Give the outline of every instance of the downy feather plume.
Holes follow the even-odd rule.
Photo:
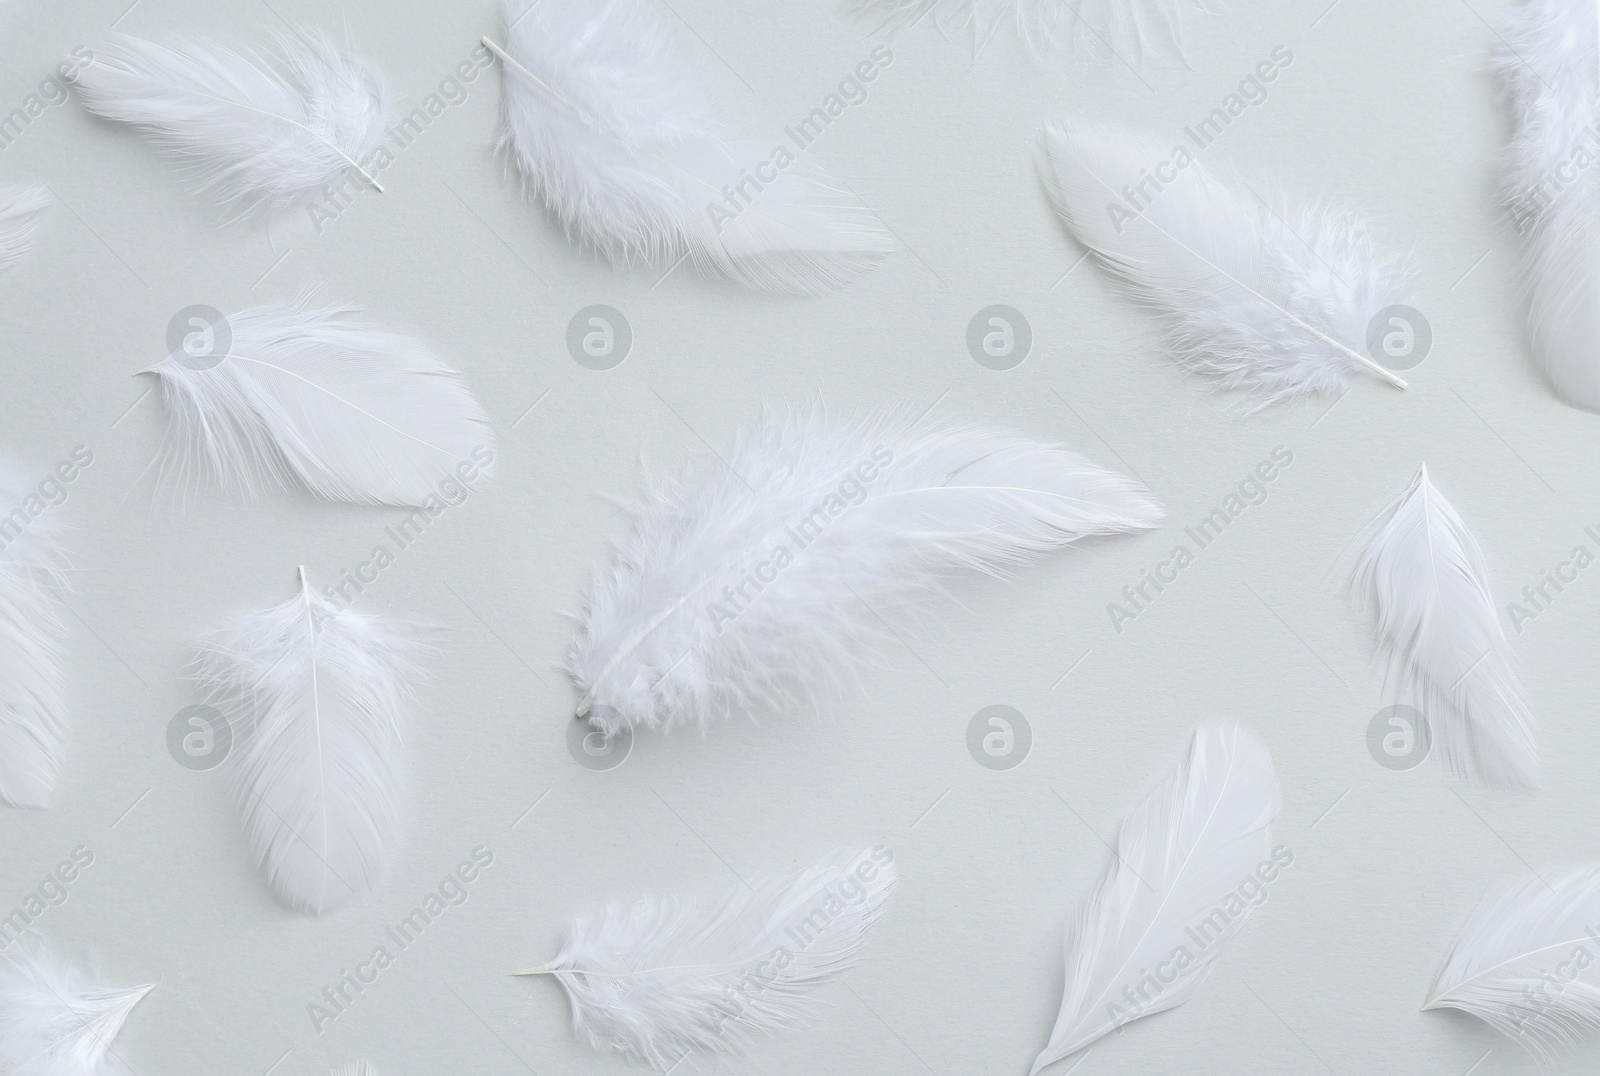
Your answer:
[[[1181,13],[1187,6],[1206,13],[1204,4],[1187,0],[849,0],[849,14],[875,22],[879,30],[901,30],[928,20],[947,36],[966,34],[977,52],[1007,24],[1011,24],[1023,41],[1037,53],[1062,38],[1121,55],[1124,49],[1141,56],[1154,45],[1176,49],[1181,43]]]
[[[1426,716],[1434,739],[1458,773],[1501,786],[1530,787],[1537,781],[1538,753],[1531,710],[1516,674],[1514,656],[1499,621],[1481,548],[1451,505],[1430,482],[1425,464],[1404,494],[1385,511],[1357,565],[1354,585],[1375,604],[1381,645],[1405,695],[1413,699]]]
[[[890,235],[869,209],[815,164],[766,139],[736,139],[714,115],[709,97],[656,13],[636,0],[511,0],[506,11],[510,37],[505,49],[486,39],[505,64],[498,150],[506,153],[571,238],[597,249],[614,262],[668,269],[687,256],[702,271],[763,292],[818,294],[841,288],[868,273],[894,249]]]
[[[19,261],[30,249],[44,213],[54,201],[43,186],[0,185],[0,273],[4,273]]]
[[[65,587],[63,554],[55,538],[56,524],[38,491],[39,478],[26,478],[23,468],[0,460],[0,801],[15,807],[47,807],[63,760],[67,726],[62,669],[62,643],[66,629],[60,596]]]
[[[1279,808],[1278,784],[1271,758],[1260,740],[1236,724],[1210,723],[1197,728],[1186,760],[1124,823],[1112,865],[1098,892],[1080,913],[1065,944],[1065,986],[1060,1012],[1048,1044],[1031,1068],[1034,1074],[1130,1021],[1176,1007],[1194,996],[1223,950],[1257,906],[1239,892],[1253,893],[1287,863],[1287,849],[1272,850],[1269,827]]]
[[[37,935],[26,934],[0,956],[0,1071],[9,1076],[128,1076],[132,1071],[117,1056],[112,1044],[136,1004],[153,988],[155,984],[125,989],[110,988],[95,977],[80,972],[51,954]]]
[[[576,713],[606,735],[641,726],[662,730],[740,713],[757,716],[809,704],[842,682],[852,664],[894,638],[885,618],[936,593],[950,577],[968,571],[1000,576],[1029,559],[1086,536],[1151,530],[1163,519],[1162,509],[1142,486],[1059,447],[976,427],[912,423],[899,413],[880,414],[841,432],[829,432],[819,415],[768,415],[724,460],[657,485],[637,514],[634,532],[596,578],[566,665],[583,696]]]
[[[1041,173],[1056,208],[1077,239],[1094,253],[1120,287],[1162,316],[1166,348],[1181,366],[1212,378],[1218,388],[1243,391],[1263,406],[1305,395],[1340,391],[1351,373],[1367,369],[1402,389],[1406,383],[1366,355],[1368,324],[1394,302],[1408,276],[1401,262],[1379,256],[1365,228],[1348,216],[1320,208],[1278,208],[1234,194],[1196,160],[1170,166],[1172,178],[1146,179],[1151,166],[1174,158],[1171,147],[1148,138],[1076,125],[1045,127]]]
[[[211,324],[196,318],[193,333],[148,372],[158,375],[169,418],[164,468],[184,486],[203,474],[252,496],[262,484],[278,488],[301,487],[324,499],[357,503],[443,507],[460,484],[469,487],[492,476],[493,440],[489,419],[458,374],[447,368],[423,343],[366,326],[347,308],[302,305],[250,308]]]
[[[808,994],[858,962],[866,931],[876,921],[897,877],[892,854],[882,846],[830,855],[790,879],[743,888],[717,902],[646,898],[632,904],[612,903],[597,914],[573,921],[560,952],[547,965],[515,974],[551,974],[561,983],[571,1004],[575,1034],[598,1050],[616,1051],[666,1071],[689,1055],[739,1054],[756,1036],[801,1025],[809,1014]]]
[[[348,172],[354,180],[382,189],[361,163],[379,144],[390,112],[389,98],[376,71],[342,52],[321,35],[277,36],[275,50],[236,50],[206,40],[180,37],[145,40],[118,34],[72,77],[81,101],[95,114],[141,128],[152,143],[172,157],[197,191],[215,201],[226,223],[236,223],[303,204]]]
[[[1424,1010],[1450,1008],[1470,1013],[1519,1044],[1541,1062],[1550,1063],[1584,1036],[1600,1028],[1600,907],[1600,866],[1585,866],[1529,875],[1485,897],[1457,938],[1424,1005]]]
[[[424,646],[407,627],[377,616],[343,610],[312,590],[302,569],[299,594],[282,605],[239,617],[230,627],[207,640],[193,669],[206,700],[228,720],[234,743],[230,759],[246,837],[269,884],[285,904],[317,916],[370,889],[380,873],[395,830],[401,714],[422,674],[418,661]]]

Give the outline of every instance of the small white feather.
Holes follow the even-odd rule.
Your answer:
[[[115,1053],[113,1043],[136,1004],[153,988],[154,984],[126,989],[110,988],[95,977],[79,972],[49,952],[37,935],[27,934],[0,955],[0,1071],[9,1076],[124,1076],[132,1071]]]
[[[1197,728],[1186,761],[1127,818],[1120,833],[1115,859],[1102,886],[1080,914],[1065,944],[1065,985],[1060,1012],[1048,1044],[1032,1066],[1034,1074],[1132,1020],[1170,1009],[1189,1000],[1207,977],[1225,946],[1258,906],[1239,894],[1242,885],[1256,883],[1247,893],[1258,891],[1262,872],[1274,864],[1269,828],[1279,809],[1278,784],[1271,758],[1262,742],[1236,724],[1210,723]]]
[[[1457,772],[1498,785],[1529,787],[1537,782],[1538,754],[1531,711],[1515,670],[1515,659],[1498,617],[1481,548],[1455,510],[1430,482],[1425,464],[1403,495],[1387,509],[1357,565],[1355,586],[1375,604],[1381,642],[1405,694],[1416,701],[1427,717],[1433,737]]]
[[[331,1076],[378,1076],[376,1068],[369,1063],[364,1061],[350,1062],[331,1073]]]
[[[806,705],[847,680],[851,667],[895,638],[885,618],[938,593],[951,576],[973,572],[998,575],[1082,537],[1149,530],[1163,519],[1162,509],[1141,485],[1056,446],[973,427],[912,423],[899,413],[880,414],[839,433],[828,430],[820,417],[768,414],[724,459],[652,489],[610,568],[597,572],[566,666],[584,696],[577,711],[606,735],[641,726],[663,730],[741,713],[755,716]]]
[[[1204,4],[1188,0],[850,0],[849,14],[876,22],[880,30],[901,30],[929,19],[948,37],[961,32],[970,37],[976,51],[990,40],[1009,23],[1024,42],[1037,51],[1063,38],[1120,54],[1126,50],[1139,56],[1155,45],[1179,46],[1182,11],[1189,6],[1204,13]]]
[[[40,186],[0,185],[0,274],[14,266],[31,248],[33,239],[41,223],[44,212],[54,203],[46,188]]]
[[[866,931],[877,919],[898,875],[891,854],[882,846],[827,856],[793,878],[746,887],[717,902],[646,898],[630,905],[611,903],[598,914],[575,919],[560,952],[545,966],[516,974],[553,974],[571,1002],[575,1034],[596,1049],[616,1051],[665,1071],[692,1055],[738,1054],[758,1035],[799,1026],[808,1015],[807,995],[858,962]]]

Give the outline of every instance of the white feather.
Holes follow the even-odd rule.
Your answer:
[[[330,1076],[378,1076],[376,1068],[366,1061],[358,1061],[349,1063],[334,1071]]]
[[[323,498],[369,504],[420,505],[443,498],[456,482],[472,483],[492,476],[493,438],[488,417],[462,381],[419,341],[375,330],[355,319],[351,309],[274,306],[244,310],[194,334],[193,353],[187,343],[148,371],[158,374],[169,418],[164,464],[183,483],[207,473],[225,487],[253,494],[262,483],[282,488],[300,486]]]
[[[765,415],[760,426],[708,472],[698,467],[652,491],[609,569],[598,572],[566,665],[584,696],[577,711],[607,736],[627,727],[670,728],[734,714],[778,712],[811,702],[846,678],[851,665],[894,638],[884,618],[937,592],[948,578],[967,571],[996,575],[1081,537],[1152,529],[1163,512],[1143,486],[1056,446],[972,427],[917,425],[891,412],[831,433],[818,416]]]
[[[1082,910],[1065,944],[1065,984],[1060,1012],[1049,1042],[1032,1067],[1032,1073],[1079,1050],[1131,1020],[1170,1009],[1189,1000],[1209,974],[1218,956],[1257,906],[1238,892],[1249,881],[1256,892],[1271,861],[1270,825],[1279,808],[1278,784],[1271,759],[1262,742],[1236,724],[1213,723],[1198,727],[1185,762],[1126,819],[1120,834],[1114,863],[1096,895]]]
[[[1172,146],[1147,138],[1076,125],[1046,127],[1043,138],[1042,176],[1057,209],[1078,240],[1095,253],[1120,286],[1161,316],[1168,350],[1184,367],[1211,377],[1220,388],[1243,390],[1264,405],[1307,394],[1339,391],[1350,374],[1365,367],[1401,388],[1406,383],[1365,355],[1368,326],[1374,316],[1393,303],[1407,276],[1402,264],[1378,255],[1366,230],[1349,216],[1322,209],[1273,207],[1239,198],[1197,161],[1168,169],[1178,177],[1157,191],[1152,182],[1130,203],[1123,192],[1175,155]]]
[[[67,720],[61,664],[65,625],[60,597],[64,587],[64,558],[56,538],[56,525],[37,489],[39,479],[27,480],[21,467],[0,460],[0,799],[11,806],[37,808],[48,806],[63,759]]]
[[[394,835],[402,711],[422,673],[417,662],[423,647],[406,627],[377,616],[342,611],[312,590],[302,571],[300,593],[280,606],[242,616],[228,628],[207,640],[194,666],[204,697],[228,719],[235,745],[230,759],[247,839],[273,890],[294,909],[318,916],[372,887]]]
[[[639,263],[665,270],[687,256],[703,271],[760,291],[815,295],[847,285],[877,266],[893,249],[890,235],[870,210],[793,145],[786,148],[795,159],[757,193],[728,203],[727,192],[775,156],[771,139],[735,139],[715,117],[709,99],[657,15],[635,0],[510,0],[506,13],[509,29],[498,145],[572,237],[601,251],[615,263]],[[732,218],[715,216],[712,207],[721,205]]]
[[[1529,787],[1537,782],[1538,752],[1530,708],[1516,674],[1514,656],[1499,621],[1481,548],[1451,505],[1430,482],[1425,464],[1404,494],[1387,509],[1357,565],[1355,584],[1376,606],[1380,639],[1405,694],[1416,700],[1427,717],[1433,737],[1457,772],[1499,785]]]
[[[875,922],[897,877],[891,853],[882,847],[839,853],[825,858],[790,879],[746,887],[717,902],[646,898],[629,905],[614,902],[595,915],[575,919],[559,953],[545,966],[516,974],[552,974],[562,984],[571,1004],[575,1034],[597,1049],[616,1051],[666,1071],[691,1055],[738,1054],[758,1035],[800,1025],[808,1015],[807,994],[858,962],[866,931]]]
[[[1458,935],[1423,1009],[1455,1008],[1469,1013],[1516,1041],[1541,1061],[1552,1062],[1560,1050],[1600,1027],[1600,871],[1600,866],[1587,866],[1525,877],[1487,896]]]
[[[377,186],[359,162],[377,147],[390,112],[389,100],[378,73],[319,36],[277,36],[276,49],[239,51],[205,40],[173,36],[149,41],[119,34],[95,49],[93,61],[80,68],[73,79],[83,105],[101,116],[140,127],[157,147],[171,155],[197,190],[213,199],[228,224],[300,205],[348,171]]]
[[[83,974],[49,952],[37,935],[26,935],[0,956],[0,1071],[9,1076],[124,1076],[132,1070],[117,1056],[112,1044],[135,1006],[155,984],[125,989],[110,988],[94,976]]]
[[[1186,6],[1205,12],[1204,4],[1185,0],[850,0],[849,14],[877,22],[879,30],[903,30],[929,19],[947,36],[965,32],[978,49],[1006,24],[1012,25],[1022,40],[1037,51],[1064,37],[1119,53],[1126,49],[1140,55],[1156,44],[1179,45],[1181,36],[1181,13]]]
[[[0,185],[0,273],[4,273],[19,261],[30,249],[44,213],[54,202],[43,186]]]

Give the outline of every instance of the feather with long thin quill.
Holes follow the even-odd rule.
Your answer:
[[[882,846],[829,855],[790,879],[749,885],[716,902],[646,898],[631,904],[612,903],[596,914],[575,919],[558,954],[545,966],[515,974],[551,974],[561,983],[571,1003],[575,1034],[597,1049],[617,1051],[666,1071],[689,1055],[736,1055],[760,1034],[796,1027],[808,1016],[808,994],[858,962],[866,932],[879,915],[898,875],[890,851]]]
[[[357,503],[421,506],[456,502],[458,485],[470,487],[493,476],[493,435],[487,415],[460,378],[422,343],[364,325],[350,308],[301,306],[248,308],[213,324],[199,324],[182,345],[146,372],[158,375],[169,416],[164,468],[182,483],[207,473],[224,486],[253,494],[259,486],[302,487],[324,499]]]
[[[1537,782],[1538,752],[1530,707],[1516,674],[1514,656],[1498,617],[1481,548],[1452,506],[1432,484],[1424,464],[1406,491],[1382,515],[1356,567],[1355,585],[1376,607],[1379,636],[1403,691],[1421,705],[1433,736],[1456,771],[1501,786],[1530,787]]]
[[[848,14],[876,22],[879,30],[903,30],[930,18],[947,37],[962,31],[971,38],[976,51],[1009,22],[1027,45],[1038,51],[1064,37],[1119,53],[1128,48],[1141,55],[1155,45],[1179,46],[1181,42],[1181,14],[1186,6],[1205,13],[1204,4],[1187,0],[849,0]]]
[[[78,69],[72,80],[84,105],[96,114],[141,128],[153,144],[174,158],[193,187],[216,202],[226,223],[236,223],[305,203],[348,171],[377,190],[383,189],[361,163],[378,145],[390,113],[389,97],[377,72],[320,36],[278,34],[274,50],[239,51],[207,40],[174,36],[150,41],[119,34],[94,50],[94,60]]]
[[[692,466],[682,479],[660,483],[637,514],[634,533],[596,575],[566,665],[583,696],[577,711],[605,735],[640,726],[664,730],[737,713],[779,712],[807,704],[842,683],[853,665],[893,637],[884,617],[937,593],[951,577],[964,573],[1007,574],[1009,569],[1080,538],[1153,529],[1164,513],[1143,486],[1056,446],[975,427],[912,422],[891,411],[832,432],[819,415],[764,414],[761,424],[708,471]]]
[[[380,872],[394,831],[401,714],[423,673],[418,662],[424,647],[414,631],[387,618],[341,610],[312,589],[301,569],[299,593],[282,605],[246,615],[207,640],[192,669],[206,700],[227,719],[235,741],[230,763],[247,839],[272,889],[294,909],[318,916],[370,888]]]
[[[1243,200],[1195,160],[1161,170],[1175,155],[1171,148],[1152,139],[1079,125],[1045,127],[1041,171],[1054,205],[1078,240],[1095,253],[1120,287],[1161,315],[1167,349],[1182,366],[1212,378],[1219,388],[1241,390],[1263,406],[1300,396],[1340,391],[1350,374],[1364,369],[1403,389],[1406,383],[1365,354],[1369,323],[1393,303],[1408,276],[1401,262],[1378,255],[1366,230],[1350,217],[1318,208],[1277,209]],[[1146,179],[1152,168],[1163,178]]]
[[[46,188],[36,185],[0,185],[0,273],[7,271],[31,249],[33,239],[40,225],[44,212],[54,203]]]
[[[1272,849],[1269,828],[1279,808],[1279,789],[1272,761],[1263,742],[1236,724],[1208,723],[1196,729],[1186,761],[1125,820],[1110,871],[1092,900],[1082,909],[1065,943],[1065,984],[1060,1011],[1048,1044],[1031,1069],[1034,1074],[1130,1021],[1169,1009],[1188,1001],[1205,980],[1225,946],[1264,899],[1264,886],[1293,858],[1286,848]]]
[[[871,211],[803,153],[764,140],[735,138],[714,116],[709,99],[656,14],[636,0],[510,0],[507,7],[508,41],[504,48],[484,38],[505,63],[498,149],[506,154],[570,235],[621,264],[639,263],[665,269],[688,257],[702,270],[756,290],[793,294],[820,294],[843,287],[869,272],[894,249],[889,233]]]
[[[27,933],[0,954],[0,1071],[9,1076],[123,1076],[131,1072],[111,1046],[137,1003],[154,988],[154,984],[124,989],[109,987],[96,976],[84,974],[50,953],[38,935]]]

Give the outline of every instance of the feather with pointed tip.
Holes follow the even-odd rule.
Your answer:
[[[44,213],[54,202],[43,186],[0,185],[0,273],[4,273],[19,261],[30,249]]]
[[[499,146],[571,237],[621,264],[640,263],[663,271],[687,257],[700,269],[757,291],[817,295],[843,287],[869,272],[893,250],[892,238],[871,211],[804,153],[781,147],[786,163],[777,164],[771,140],[734,137],[714,115],[709,98],[658,16],[636,0],[510,0],[507,7],[508,42],[505,50],[485,39],[505,61]]]
[[[745,887],[716,902],[646,898],[632,904],[612,903],[596,914],[575,919],[558,954],[545,966],[516,974],[552,974],[564,989],[571,1004],[575,1034],[597,1049],[616,1051],[666,1070],[690,1055],[737,1055],[758,1035],[799,1026],[808,1015],[807,995],[858,962],[867,929],[876,921],[897,877],[892,854],[882,846],[827,856],[790,879]]]
[[[1196,729],[1186,761],[1125,820],[1110,871],[1092,900],[1083,908],[1065,943],[1065,986],[1059,1015],[1048,1044],[1031,1069],[1034,1074],[1134,1019],[1168,1010],[1189,1000],[1204,981],[1224,948],[1259,904],[1239,889],[1249,881],[1259,890],[1262,871],[1279,861],[1270,841],[1270,826],[1279,808],[1278,782],[1265,744],[1237,724],[1209,723]],[[1180,949],[1190,957],[1187,963],[1175,955]]]
[[[194,675],[206,700],[228,720],[234,742],[230,759],[246,837],[269,884],[285,904],[317,916],[372,888],[394,836],[401,714],[422,671],[417,662],[424,647],[408,628],[385,618],[343,610],[312,590],[302,570],[299,593],[282,605],[242,616],[226,629],[208,639],[195,662]]]
[[[0,1071],[9,1076],[121,1076],[130,1072],[111,1046],[135,1006],[155,984],[125,989],[108,987],[95,976],[83,974],[49,952],[38,935],[26,934],[0,955]]]
[[[566,665],[583,696],[577,711],[605,735],[641,726],[663,730],[742,712],[755,715],[800,707],[844,683],[853,664],[895,638],[885,617],[937,593],[951,577],[967,572],[1000,576],[1024,562],[1085,536],[1149,530],[1163,519],[1162,509],[1141,485],[1062,448],[976,427],[914,423],[900,413],[884,413],[835,433],[818,416],[770,414],[710,471],[691,467],[682,479],[660,483],[637,514],[633,536],[617,548],[613,564],[596,574]]]
[[[1456,771],[1499,786],[1530,787],[1537,782],[1538,753],[1531,710],[1516,674],[1514,657],[1498,617],[1481,548],[1454,509],[1432,484],[1424,464],[1406,491],[1387,509],[1356,566],[1355,585],[1376,607],[1380,639],[1405,693],[1419,702],[1433,736]]]
[[[323,499],[368,504],[413,505],[455,502],[458,483],[469,487],[492,476],[493,436],[487,415],[456,372],[448,369],[423,343],[363,325],[349,308],[274,306],[247,309],[198,330],[148,372],[158,375],[169,418],[164,467],[183,483],[208,473],[226,489],[241,488],[249,496],[261,485],[304,488]]]
[[[1402,263],[1380,256],[1365,228],[1347,215],[1308,207],[1279,210],[1238,197],[1197,160],[1169,170],[1175,178],[1145,181],[1145,173],[1172,159],[1173,149],[1152,139],[1077,125],[1045,128],[1041,171],[1054,205],[1077,239],[1094,253],[1120,287],[1160,315],[1167,349],[1182,366],[1211,378],[1219,388],[1243,391],[1263,406],[1305,395],[1341,391],[1351,373],[1366,369],[1402,388],[1407,383],[1366,356],[1368,326],[1396,297],[1408,277]]]
[[[1141,56],[1154,45],[1181,46],[1181,10],[1190,6],[1204,14],[1204,4],[1185,0],[850,0],[848,14],[875,22],[879,30],[903,30],[929,19],[947,36],[964,31],[978,50],[1009,22],[1028,46],[1038,52],[1063,37],[1118,53],[1129,48]]]
[[[275,51],[253,49],[240,51],[207,40],[174,36],[149,41],[117,33],[109,44],[95,47],[93,60],[79,68],[72,80],[83,104],[98,115],[139,127],[154,145],[172,157],[198,192],[213,199],[228,224],[302,205],[349,172],[361,182],[380,187],[360,163],[378,146],[391,111],[388,96],[377,73],[363,62],[339,50],[326,37],[277,35]]]

